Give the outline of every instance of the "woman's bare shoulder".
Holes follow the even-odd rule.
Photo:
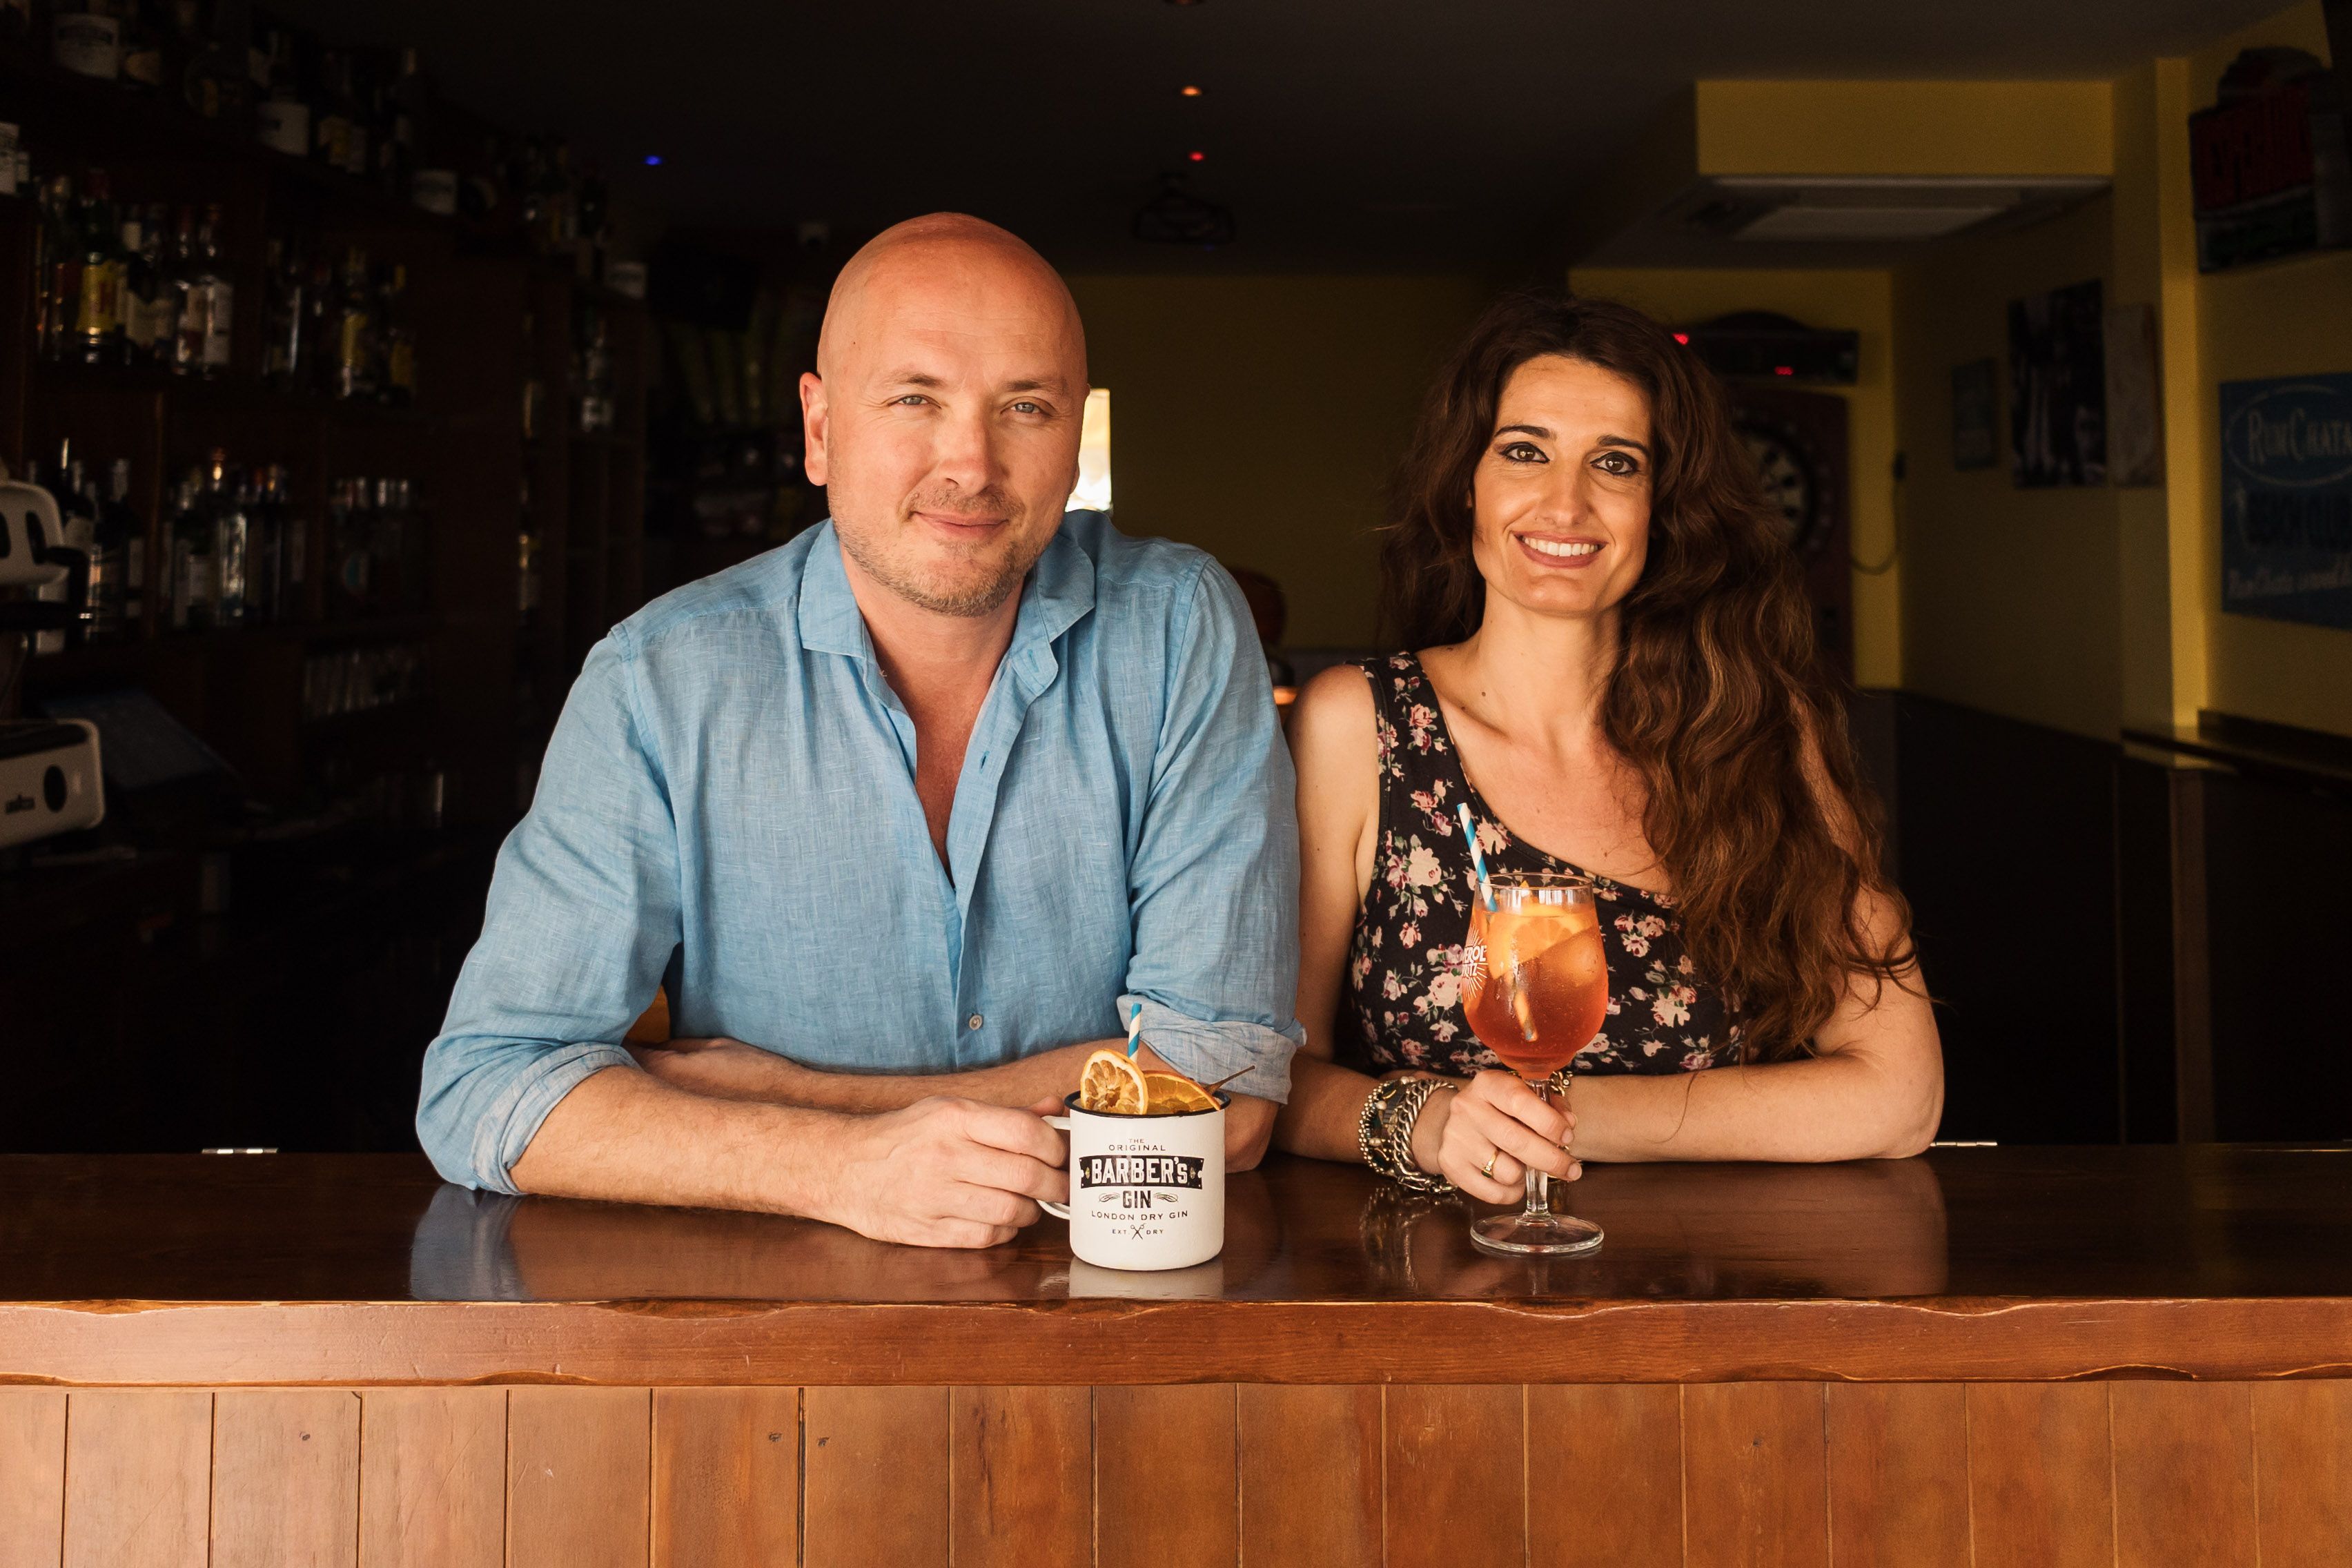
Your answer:
[[[1333,761],[1350,756],[1367,760],[1377,753],[1376,710],[1370,676],[1353,663],[1328,667],[1309,679],[1301,690],[1290,723],[1293,748],[1304,763],[1306,753],[1335,753]]]

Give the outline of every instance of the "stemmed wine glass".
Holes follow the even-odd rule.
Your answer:
[[[1607,1011],[1608,974],[1596,901],[1590,885],[1576,878],[1550,873],[1483,875],[1480,897],[1473,901],[1465,1011],[1475,1037],[1543,1099],[1550,1078],[1595,1039]],[[1569,1255],[1587,1252],[1600,1246],[1604,1232],[1591,1222],[1550,1211],[1548,1173],[1529,1167],[1523,1210],[1482,1217],[1472,1225],[1472,1241],[1485,1250],[1511,1255]]]

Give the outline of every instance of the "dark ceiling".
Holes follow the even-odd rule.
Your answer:
[[[2283,0],[873,0],[828,4],[728,0],[283,0],[274,8],[350,40],[417,44],[446,93],[514,127],[560,129],[614,173],[619,197],[658,221],[777,228],[820,217],[849,236],[927,209],[968,209],[1009,225],[1067,269],[1399,270],[1514,266],[1532,258],[1548,220],[1696,78],[2108,78],[2153,55],[2183,52],[2280,8]],[[1128,231],[1162,170],[1190,169],[1194,190],[1233,207],[1238,238],[1214,253],[1140,243]]]

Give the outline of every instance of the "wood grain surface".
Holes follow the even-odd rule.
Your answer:
[[[1914,1568],[1969,1568],[1970,1554],[1966,1388],[1949,1384],[1832,1384],[1826,1389],[1831,1560],[1836,1568],[1870,1568],[1874,1564],[1901,1563]]]
[[[202,1568],[206,1564],[214,1394],[205,1390],[108,1390],[75,1393],[68,1406],[64,1563],[68,1568]]]
[[[953,1388],[950,1404],[950,1509],[951,1556],[958,1568],[1077,1568],[1090,1561],[1093,1545],[1092,1391],[1063,1386],[966,1387]]]
[[[950,1449],[949,1389],[892,1386],[874,1388],[811,1387],[804,1392],[804,1557],[806,1568],[909,1568],[947,1563],[949,1549]]]
[[[62,1390],[24,1387],[0,1387],[0,1568],[59,1568],[64,1510],[67,1395]]]
[[[1829,1560],[1823,1388],[1809,1383],[1748,1383],[1693,1386],[1684,1391],[1685,1562],[1698,1568],[1824,1568]]]
[[[1966,1392],[1970,1506],[1977,1568],[2114,1568],[2114,1513],[2108,1384],[1972,1384]]]
[[[1236,1394],[1243,1563],[1294,1564],[1298,1568],[1377,1568],[1382,1562],[1383,1456],[1383,1389],[1369,1385],[1294,1386],[1244,1384]]]
[[[2254,1442],[2250,1388],[2130,1381],[2110,1386],[2117,1568],[2165,1568],[2189,1563],[2203,1568],[2252,1568],[2256,1562]]]
[[[495,1387],[370,1389],[361,1396],[360,1568],[504,1568],[508,1390]]]
[[[1240,1474],[1237,1466],[1237,1390],[1230,1384],[1096,1388],[1094,1394],[1095,1562],[1098,1568],[1174,1568],[1236,1563],[1238,1551]]]
[[[2333,1568],[2352,1562],[2352,1382],[2303,1382],[2254,1386],[2251,1393],[2256,1456],[2260,1560],[2265,1568]]]
[[[509,1392],[507,1559],[509,1568],[647,1568],[649,1560],[650,1401],[649,1390],[519,1387]]]
[[[1525,1556],[1528,1482],[1524,1388],[1495,1385],[1399,1385],[1386,1391],[1384,1531],[1388,1568],[1453,1568],[1462,1563],[1507,1563]]]
[[[1683,1563],[1683,1486],[1682,1390],[1672,1384],[1531,1385],[1528,1390],[1529,1561],[1566,1568],[1666,1568]]]
[[[356,1562],[361,1411],[358,1394],[338,1390],[225,1389],[215,1396],[211,1496],[211,1568],[352,1568]]]
[[[652,1560],[654,1568],[765,1568],[798,1561],[801,1490],[799,1389],[656,1389],[653,1394]]]

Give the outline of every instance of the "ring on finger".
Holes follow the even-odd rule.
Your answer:
[[[1493,1179],[1495,1165],[1504,1152],[1497,1146],[1481,1169],[1481,1174],[1489,1179]]]

